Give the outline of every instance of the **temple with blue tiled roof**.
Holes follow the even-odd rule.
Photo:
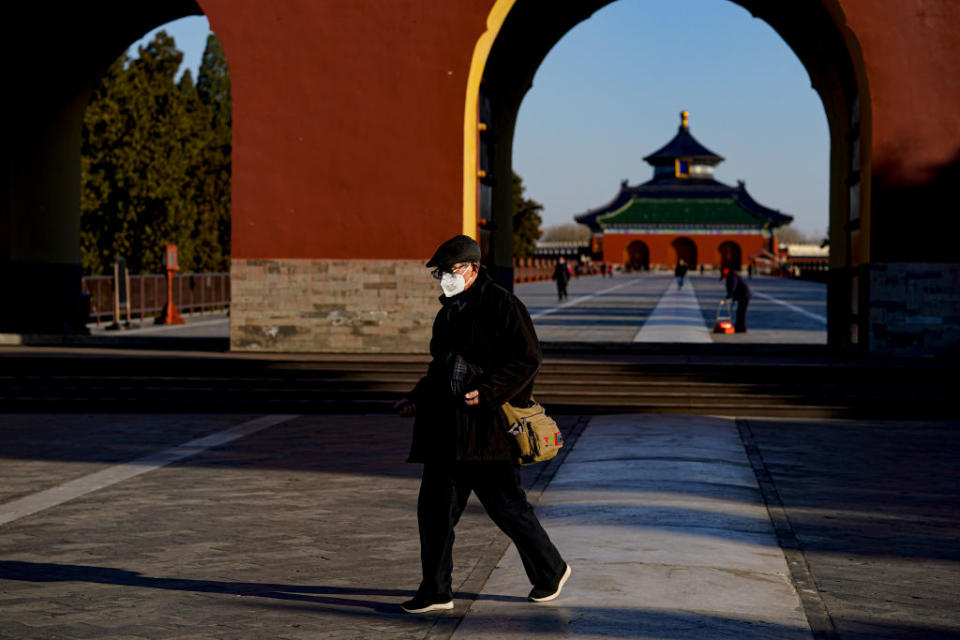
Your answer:
[[[608,205],[575,216],[575,220],[591,228],[594,257],[609,263],[620,263],[632,268],[672,267],[682,258],[691,268],[701,265],[739,269],[757,256],[776,254],[775,229],[792,221],[793,217],[757,203],[748,193],[743,180],[735,187],[716,181],[713,169],[725,159],[703,146],[689,132],[689,112],[683,110],[678,134],[665,146],[644,158],[654,169],[653,179],[636,187],[622,181],[620,191]]]

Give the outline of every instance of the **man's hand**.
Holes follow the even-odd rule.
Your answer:
[[[479,391],[474,389],[473,391],[467,392],[464,397],[465,399],[465,404],[468,406],[477,406],[479,403]]]
[[[403,417],[413,417],[416,413],[416,405],[407,398],[402,398],[394,404],[393,408]]]

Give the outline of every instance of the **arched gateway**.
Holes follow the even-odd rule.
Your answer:
[[[697,246],[691,238],[683,237],[674,239],[670,244],[674,252],[675,256],[671,263],[676,264],[682,259],[690,269],[698,267],[698,257]]]
[[[132,40],[175,17],[204,11],[230,63],[233,108],[232,281],[231,344],[234,349],[419,352],[426,349],[437,295],[422,265],[439,242],[459,232],[477,234],[478,214],[489,219],[492,265],[506,278],[510,268],[512,137],[519,106],[543,57],[566,32],[611,0],[548,2],[541,0],[408,0],[404,2],[300,0],[278,3],[229,0],[112,0],[92,3],[14,3],[4,11],[9,30],[1,44],[17,99],[8,101],[2,181],[7,191],[0,201],[0,277],[8,304],[0,318],[0,331],[76,329],[79,303],[79,141],[84,96],[99,74]],[[781,2],[734,0],[778,32],[800,59],[823,103],[830,134],[830,210],[829,343],[838,346],[856,344],[874,351],[936,352],[960,343],[960,308],[952,285],[960,276],[952,234],[930,234],[928,229],[950,226],[952,213],[941,204],[953,201],[960,162],[959,74],[946,73],[960,56],[960,4],[952,0],[925,0],[922,13],[910,2],[884,1],[882,10],[860,0]],[[903,224],[905,210],[928,211],[925,225]],[[906,294],[915,278],[923,278],[925,294],[920,302]],[[488,211],[478,209],[481,187],[490,188]],[[916,111],[937,115],[935,127]],[[37,28],[43,29],[44,45],[36,48]],[[700,244],[700,257],[717,255]]]
[[[960,6],[948,0],[932,0],[938,19],[931,21],[904,5],[885,2],[883,13],[851,0],[825,0],[821,2],[772,3],[759,0],[732,0],[766,22],[782,37],[802,62],[823,104],[830,133],[830,274],[828,286],[828,341],[833,346],[852,345],[878,351],[955,349],[960,341],[960,306],[949,283],[960,277],[960,264],[945,234],[928,247],[923,225],[903,226],[900,212],[909,208],[944,212],[939,203],[952,200],[953,180],[960,172],[960,118],[924,130],[916,118],[915,105],[924,103],[926,112],[955,113],[960,96],[960,76],[953,73],[941,88],[943,73],[960,54],[960,43],[946,35],[960,31]],[[518,108],[544,56],[567,31],[610,0],[587,0],[575,3],[552,3],[548,12],[535,0],[500,0],[492,4],[483,36],[476,42],[474,70],[483,78],[490,110],[483,124],[492,148],[493,163],[483,173],[497,184],[509,185],[512,168],[510,147]],[[930,333],[911,317],[926,313],[910,307],[903,298],[912,273],[936,273],[929,310],[937,309],[937,322],[952,328]],[[468,85],[465,125],[465,219],[476,212],[476,167],[477,114]],[[510,228],[510,195],[494,188],[491,218],[496,225]],[[916,74],[900,62],[929,58],[937,63],[918,65]],[[603,235],[603,250],[612,246],[613,233]],[[717,256],[717,249],[700,247],[701,255]],[[892,306],[885,301],[887,295],[902,301]]]
[[[624,263],[634,270],[648,270],[650,262],[649,255],[649,247],[642,241],[633,241],[626,247]]]
[[[742,264],[742,253],[739,245],[736,242],[728,241],[723,243],[719,247],[719,264],[721,268],[729,268],[735,271],[740,271]]]

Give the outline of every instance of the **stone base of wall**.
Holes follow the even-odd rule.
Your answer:
[[[960,263],[875,263],[870,265],[869,300],[869,314],[870,352],[911,355],[960,354]]]
[[[439,306],[439,288],[421,261],[400,260],[236,259],[231,260],[231,310],[230,337],[231,349],[239,351],[392,353],[426,353],[428,349],[433,321]]]

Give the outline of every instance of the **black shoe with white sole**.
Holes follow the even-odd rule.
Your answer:
[[[434,598],[418,595],[412,599],[403,603],[401,607],[406,613],[415,614],[421,614],[433,611],[448,610],[455,608],[452,599]]]
[[[567,564],[565,570],[557,584],[548,588],[534,587],[528,596],[528,600],[535,602],[545,602],[550,601],[558,597],[565,583],[571,575],[571,567]]]

